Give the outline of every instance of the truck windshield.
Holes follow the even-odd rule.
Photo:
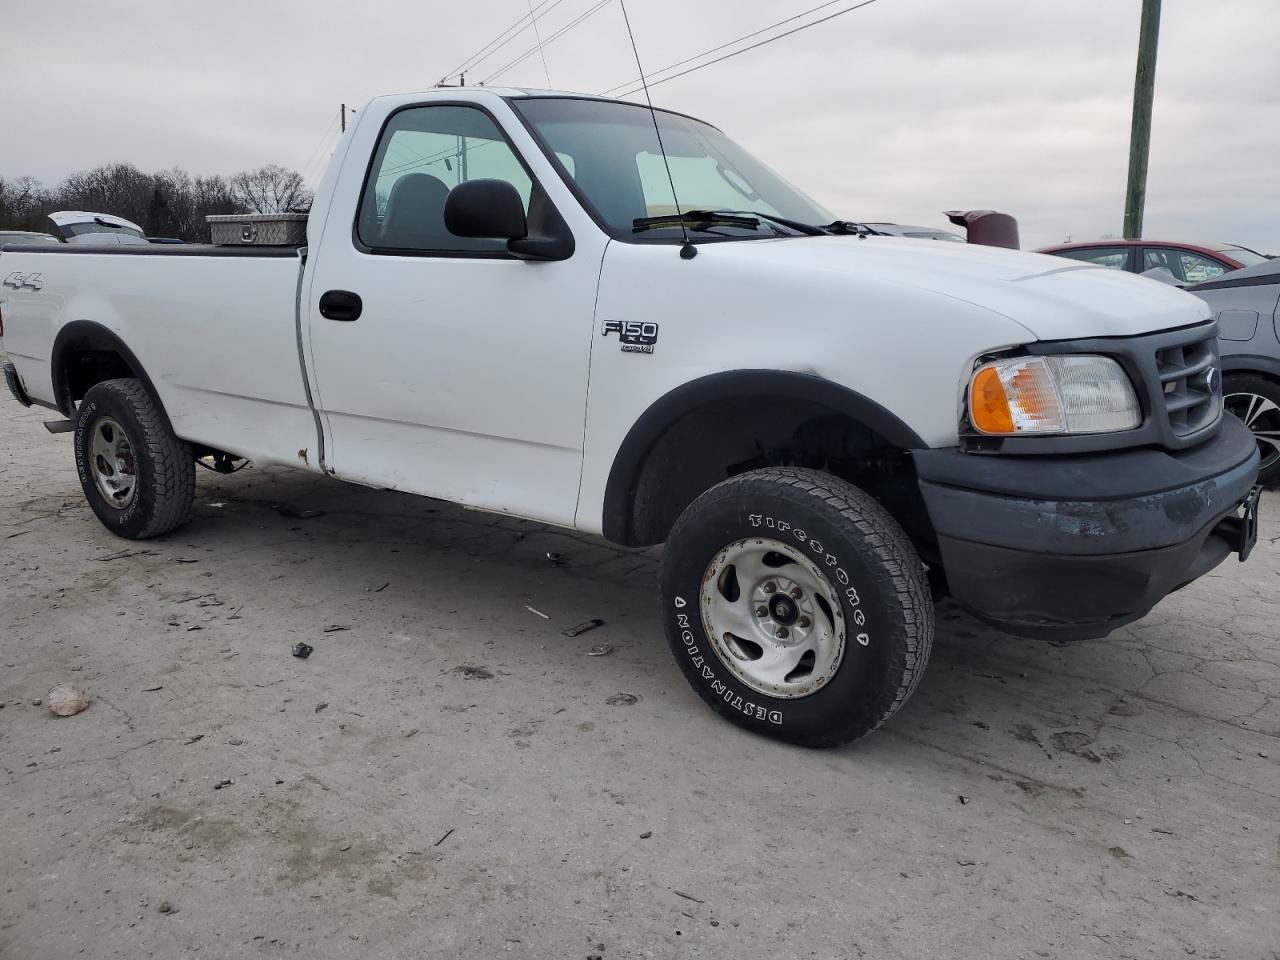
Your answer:
[[[831,223],[833,216],[709,124],[671,113],[657,110],[658,123],[671,169],[669,181],[648,107],[611,101],[550,97],[515,98],[511,103],[539,135],[595,218],[616,238],[644,240],[678,240],[683,236],[675,199],[681,211],[717,212],[734,215],[683,222],[698,239],[745,239],[811,233],[785,224],[814,225]],[[656,222],[654,218],[672,218],[667,226]]]

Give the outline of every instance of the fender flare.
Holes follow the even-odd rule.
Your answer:
[[[100,323],[84,320],[77,320],[66,324],[56,336],[51,353],[51,375],[54,399],[58,409],[68,418],[74,419],[75,413],[71,387],[67,375],[67,354],[76,346],[87,344],[98,350],[113,351],[120,355],[135,377],[140,380],[157,404],[167,427],[172,427],[166,412],[153,383],[134,353],[115,332]]]
[[[842,385],[812,374],[764,369],[744,369],[711,374],[676,387],[651,404],[632,426],[615,454],[605,490],[602,521],[603,535],[612,542],[626,544],[630,538],[630,514],[637,483],[647,457],[661,436],[682,417],[707,403],[732,398],[771,397],[811,401],[852,417],[895,445],[905,449],[923,449],[928,445],[904,422],[878,403]]]
[[[1280,360],[1265,356],[1248,354],[1231,354],[1221,357],[1221,369],[1224,374],[1247,372],[1264,374],[1274,379],[1280,379]]]

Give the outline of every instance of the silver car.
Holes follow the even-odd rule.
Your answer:
[[[1280,259],[1268,261],[1230,272],[1186,289],[1209,302],[1218,322],[1226,407],[1253,430],[1262,455],[1260,481],[1269,485],[1280,485]]]

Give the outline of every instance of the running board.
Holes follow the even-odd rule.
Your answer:
[[[75,431],[75,424],[72,420],[57,420],[45,421],[44,424],[49,433],[54,434],[69,433]]]

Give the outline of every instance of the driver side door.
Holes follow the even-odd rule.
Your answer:
[[[328,469],[342,479],[437,497],[477,507],[567,525],[573,521],[581,469],[588,368],[596,291],[605,240],[577,232],[575,252],[566,260],[538,262],[511,257],[503,241],[456,237],[444,226],[443,205],[450,189],[471,179],[500,179],[517,188],[528,214],[551,200],[494,114],[477,103],[461,102],[410,106],[394,111],[376,135],[364,130],[369,171],[342,171],[318,251],[306,304],[317,405],[326,424]],[[322,308],[323,297],[337,293],[355,295],[359,315]],[[358,135],[348,156],[360,156]]]

